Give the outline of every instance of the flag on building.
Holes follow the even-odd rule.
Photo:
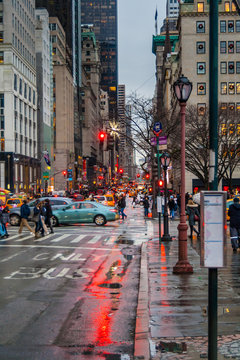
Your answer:
[[[47,165],[50,166],[51,166],[51,163],[49,155],[48,150],[44,151],[43,152],[44,158]]]
[[[158,28],[157,23],[158,13],[157,9],[156,7],[155,18],[155,32],[157,36]]]

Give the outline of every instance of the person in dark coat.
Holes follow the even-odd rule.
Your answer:
[[[54,233],[51,221],[52,215],[53,217],[52,210],[49,199],[46,199],[45,204],[46,211],[45,222],[46,226],[50,226],[49,227],[51,231],[50,233]]]
[[[120,210],[120,216],[121,214],[123,221],[126,216],[127,219],[127,215],[124,212],[125,206],[126,208],[126,203],[125,196],[121,195],[119,200],[118,202],[118,206]]]
[[[21,219],[21,221],[18,233],[21,234],[22,232],[23,226],[26,226],[28,228],[32,235],[35,235],[35,230],[33,230],[30,226],[28,222],[28,218],[30,214],[30,209],[27,203],[27,200],[23,200],[23,204],[20,209]]]
[[[229,207],[228,214],[230,218],[230,235],[233,252],[237,252],[238,247],[239,249],[240,230],[240,209],[239,198],[235,197],[233,200],[233,205],[232,203]]]
[[[190,238],[192,239],[193,234],[193,230],[197,235],[198,238],[200,235],[199,231],[194,227],[195,225],[196,218],[197,216],[199,220],[200,218],[200,213],[199,215],[198,205],[194,203],[192,199],[191,198],[188,202],[186,211],[188,216],[189,225],[190,229]]]
[[[150,206],[149,201],[149,199],[146,195],[143,201],[144,213],[145,218],[146,217],[148,217],[149,207]]]

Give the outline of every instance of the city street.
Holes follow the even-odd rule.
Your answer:
[[[152,222],[143,219],[143,209],[139,207],[132,212],[130,205],[126,211],[128,218],[124,221],[120,220],[110,223],[103,227],[92,225],[55,227],[55,233],[36,240],[27,230],[20,236],[17,227],[9,227],[10,238],[0,240],[0,286],[1,290],[0,303],[0,359],[39,359],[122,359],[126,360],[132,358],[133,351],[135,322],[139,279],[140,257],[140,247],[142,243],[152,237]]]

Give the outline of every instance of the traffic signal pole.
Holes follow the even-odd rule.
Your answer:
[[[218,167],[218,1],[214,0],[210,0],[209,31],[209,132],[210,152],[209,175],[210,190],[218,190],[218,177],[217,173]],[[218,268],[209,268],[208,273],[208,359],[213,360],[217,359],[217,344],[218,322],[218,316],[217,312],[218,306]]]

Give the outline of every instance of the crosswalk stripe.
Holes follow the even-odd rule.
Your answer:
[[[45,235],[45,236],[35,240],[35,242],[40,242],[44,241],[49,238],[54,236],[54,234],[47,234],[49,235]]]
[[[19,234],[12,236],[11,235],[7,238],[2,239],[0,240],[1,242],[6,241],[7,241],[11,240],[17,237],[19,237]]]
[[[88,243],[93,244],[94,244],[99,241],[102,236],[103,235],[98,235],[94,236],[89,242],[88,240]]]
[[[26,236],[22,238],[15,240],[17,242],[21,242],[31,238],[33,239],[34,237],[34,235],[28,235],[30,236]]]
[[[51,241],[52,243],[59,242],[64,239],[68,237],[68,236],[72,234],[63,234],[63,235],[59,237],[52,240]]]
[[[72,243],[77,243],[81,241],[81,240],[87,236],[87,234],[82,235],[84,234],[78,236],[73,240],[69,242]]]

